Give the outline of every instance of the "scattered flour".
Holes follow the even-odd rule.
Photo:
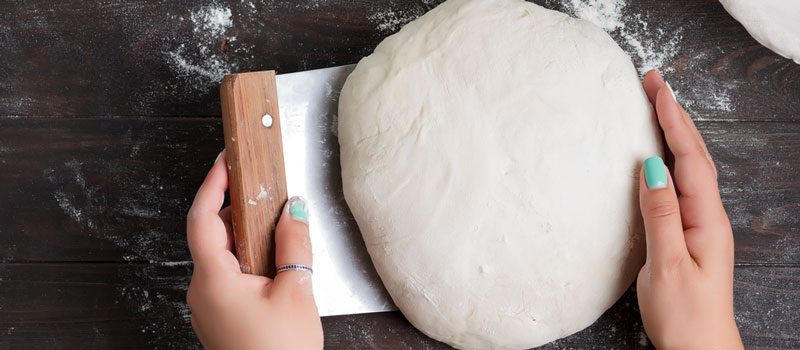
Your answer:
[[[735,110],[735,104],[732,93],[739,88],[740,82],[730,79],[726,79],[706,69],[702,69],[699,67],[714,67],[716,59],[707,53],[700,53],[688,59],[685,65],[692,68],[684,72],[679,76],[670,77],[671,84],[675,90],[676,97],[686,110],[695,117],[696,121],[708,120],[704,116],[710,113],[725,113]],[[717,117],[712,120],[718,120],[721,118]]]
[[[638,344],[643,347],[645,347],[649,345],[649,342],[646,333],[643,331],[639,333],[639,339]]]
[[[800,285],[800,281],[796,277],[796,268],[792,267],[764,269],[743,267],[734,269],[734,298],[735,320],[743,334],[769,334],[775,339],[776,348],[796,348],[796,325],[800,324],[800,313],[797,309],[796,299],[797,289]],[[786,343],[778,345],[781,341]]]
[[[425,12],[423,9],[411,10],[388,9],[388,10],[377,11],[368,16],[367,19],[376,24],[378,30],[384,32],[395,32],[401,28],[406,24],[421,16]]]
[[[96,225],[92,219],[86,215],[84,215],[84,212],[73,204],[71,199],[64,192],[60,191],[54,192],[54,197],[62,210],[76,222],[84,224],[91,229],[96,229]]]
[[[326,5],[333,1],[327,0],[308,0],[304,1],[296,1],[295,6],[295,8],[299,9],[308,10],[314,10],[318,9],[324,5]]]
[[[200,85],[207,85],[202,82],[209,84],[221,81],[223,77],[231,72],[231,65],[225,61],[220,57],[216,55],[210,55],[204,60],[198,61],[185,57],[186,47],[183,43],[174,51],[166,53],[173,63],[182,73],[199,78]],[[201,45],[197,48],[202,52],[207,51],[209,47]]]
[[[621,13],[626,4],[621,1],[609,0],[569,0],[566,5],[572,10],[574,16],[587,20],[608,31],[612,31],[620,28],[624,28],[625,24],[621,20]]]
[[[183,300],[188,282],[182,278],[174,280],[167,279],[163,281],[169,284],[175,283],[175,285],[161,285],[149,290],[137,285],[127,285],[116,288],[119,298],[116,303],[122,303],[131,307],[130,312],[151,321],[141,323],[139,331],[144,334],[152,334],[148,336],[150,344],[156,348],[183,348],[187,344],[179,343],[182,339],[174,337],[175,332],[185,332],[191,330],[191,311]]]
[[[158,218],[162,212],[158,207],[153,208],[149,206],[145,206],[140,202],[131,202],[133,201],[124,203],[122,207],[120,208],[120,212],[124,215],[132,217],[144,218],[151,219]]]
[[[149,262],[152,264],[159,266],[173,267],[180,266],[193,266],[193,262],[191,261],[168,261],[164,262],[160,261],[150,260]]]
[[[190,17],[192,22],[194,25],[194,32],[213,37],[217,37],[222,35],[233,25],[231,9],[227,8],[223,8],[214,6],[209,6],[201,9],[201,10],[191,13]]]
[[[667,72],[671,70],[666,66],[681,50],[682,32],[681,28],[669,34],[662,28],[652,28],[641,14],[626,13],[627,2],[623,0],[567,0],[564,5],[567,12],[577,17],[591,22],[609,32],[625,50],[639,59],[638,66],[640,73],[644,73],[651,69],[662,69]],[[665,40],[659,38],[669,38]]]
[[[230,8],[213,5],[209,5],[192,12],[189,17],[193,26],[193,36],[190,44],[184,43],[172,50],[164,53],[171,65],[182,77],[186,78],[190,86],[195,90],[206,90],[210,86],[218,84],[226,74],[230,73],[238,67],[237,63],[226,58],[222,52],[228,43],[236,41],[236,37],[225,35],[234,24],[232,12]],[[178,19],[183,21],[183,16]]]
[[[71,160],[58,167],[45,169],[42,174],[54,187],[52,191],[53,198],[71,225],[70,230],[78,230],[89,236],[107,241],[123,250],[122,259],[129,262],[147,261],[159,266],[186,266],[186,253],[185,232],[164,228],[165,212],[172,213],[188,207],[188,200],[184,198],[163,198],[162,193],[164,180],[155,175],[142,182],[135,172],[115,167],[113,163]],[[99,179],[114,179],[114,182],[97,181]],[[129,185],[135,180],[141,182],[134,186]],[[112,197],[111,193],[118,194]]]
[[[640,73],[644,73],[651,69],[657,69],[667,75],[675,70],[670,64],[682,49],[683,27],[667,30],[660,21],[657,25],[651,25],[643,14],[627,11],[628,0],[563,0],[564,10],[572,15],[589,21],[603,28],[630,54],[634,57]],[[696,71],[698,67],[709,67],[709,56],[705,53],[694,57],[687,65],[692,70],[683,74],[691,74],[690,80],[680,76],[672,85],[675,89],[676,96],[683,106],[693,115],[701,115],[700,111],[721,113],[734,111],[735,107],[730,91],[738,87],[736,83],[722,80],[706,71]]]
[[[83,206],[78,203],[77,198],[70,196],[64,190],[56,190],[53,195],[62,211],[76,222],[90,229],[96,229],[97,226],[93,217],[91,214],[103,210],[98,204],[90,202],[89,205]],[[97,193],[99,189],[93,186],[89,186],[82,172],[82,163],[74,159],[64,163],[69,173],[71,182],[79,188],[80,193],[85,193],[88,197]],[[56,181],[55,171],[52,169],[46,169],[43,174],[54,184]]]
[[[251,1],[248,1],[242,0],[242,4],[247,6],[248,10],[253,13],[256,13],[257,11],[256,5]]]
[[[260,185],[260,191],[256,198],[257,201],[260,201],[268,198],[272,200],[272,196],[270,196],[266,189],[262,186],[264,185]],[[271,190],[271,187],[268,188]]]
[[[159,230],[147,230],[147,231],[130,234],[119,235],[115,234],[106,234],[102,238],[107,240],[124,249],[126,253],[122,256],[123,260],[130,262],[145,260],[149,262],[163,261],[172,257],[168,256],[175,254],[163,247],[168,246],[179,247],[185,244],[182,240],[183,236],[183,232],[163,232]],[[160,263],[154,265],[167,266],[170,261],[165,261],[163,265]],[[182,266],[179,261],[176,266]]]

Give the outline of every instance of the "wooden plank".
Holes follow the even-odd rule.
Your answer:
[[[82,1],[72,0],[55,2],[38,0],[30,2],[0,2],[0,36],[3,40],[4,59],[0,61],[0,115],[152,115],[211,116],[220,114],[218,87],[224,73],[269,70],[287,72],[352,63],[370,52],[387,33],[379,32],[374,14],[390,8],[429,8],[421,0],[398,4],[391,0],[321,1],[312,3],[288,1],[239,0],[207,1]]]
[[[217,119],[143,119],[137,118],[101,119],[28,118],[14,119],[0,119],[0,166],[6,169],[0,172],[0,240],[0,261],[184,261],[190,259],[185,239],[185,216],[196,191],[217,155],[223,149],[221,121]]]
[[[189,322],[190,312],[183,301],[191,270],[191,265],[149,264],[6,264],[0,265],[0,348],[123,348],[200,348]],[[736,268],[735,296],[737,320],[748,348],[800,348],[800,338],[796,331],[800,324],[800,315],[796,311],[800,306],[800,268],[762,267]],[[323,318],[326,348],[334,349],[447,348],[418,332],[398,312],[361,315],[354,315]],[[643,331],[634,292],[630,291],[592,326],[576,334],[548,345],[542,349],[584,348],[647,348],[649,344]]]
[[[190,258],[185,243],[185,216],[196,190],[219,151],[223,148],[221,124],[218,119],[168,118],[75,118],[0,118],[0,165],[7,169],[0,173],[0,213],[14,213],[0,216],[0,261],[186,261]],[[723,198],[731,217],[736,237],[736,262],[743,265],[764,264],[800,266],[800,182],[796,175],[800,169],[800,123],[703,123],[700,127],[718,164]]]
[[[119,348],[123,349],[182,348],[199,348],[190,325],[189,310],[185,303],[185,291],[190,280],[191,266],[104,264],[0,264],[0,349],[17,349],[56,348],[60,349]]]
[[[788,121],[800,121],[800,66],[776,54],[755,41],[740,24],[733,19],[716,0],[677,3],[630,1],[630,14],[640,13],[649,26],[648,35],[639,39],[648,51],[647,40],[656,40],[662,48],[657,47],[651,54],[644,55],[659,63],[665,58],[661,70],[674,89],[682,105],[696,117],[703,120]],[[654,38],[675,38],[677,54],[670,58],[670,40]],[[637,62],[636,55],[628,50]],[[611,33],[619,42],[623,41]]]
[[[3,58],[0,62],[0,115],[126,115],[215,116],[220,114],[217,86],[224,73],[275,69],[282,73],[354,63],[369,53],[384,38],[437,4],[441,0],[338,0],[307,2],[251,0],[247,1],[228,0],[211,2],[169,1],[34,1],[0,3],[0,40],[3,44]],[[703,119],[726,120],[800,120],[800,66],[778,56],[755,41],[716,1],[681,0],[668,3],[651,0],[631,2],[622,11],[625,28],[611,32],[613,37],[629,52],[638,66],[660,66],[688,109]],[[571,12],[567,1],[537,0],[542,6]]]
[[[747,349],[795,349],[800,348],[800,314],[797,310],[800,305],[800,269],[794,268],[736,268],[735,273],[734,300],[735,316]]]
[[[800,171],[800,123],[700,123],[699,128],[704,136],[718,169],[721,195],[735,232],[736,262],[740,264],[779,264],[800,265],[800,179],[797,175]]]

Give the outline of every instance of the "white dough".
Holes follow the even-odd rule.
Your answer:
[[[758,42],[782,56],[791,59],[800,65],[800,0],[720,0],[723,6],[735,19],[741,23]]]
[[[357,221],[374,264],[392,298],[412,324],[431,337],[460,348],[530,348],[570,335],[592,324],[630,285],[644,260],[644,237],[638,206],[637,184],[641,162],[648,156],[662,153],[654,116],[631,60],[603,30],[587,22],[519,0],[449,0],[384,40],[370,56],[363,59],[344,85],[339,104],[339,135],[344,195]]]

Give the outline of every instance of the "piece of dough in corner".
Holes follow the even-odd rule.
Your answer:
[[[531,348],[572,334],[589,326],[622,295],[634,279],[644,260],[644,235],[638,205],[639,166],[646,157],[661,154],[660,138],[653,113],[631,60],[603,30],[589,23],[519,0],[449,0],[384,40],[369,57],[363,59],[348,79],[341,94],[339,109],[339,136],[344,194],[359,226],[373,262],[391,296],[413,325],[429,336],[459,348]]]
[[[796,63],[800,64],[800,1],[796,0],[720,0],[724,8],[738,21],[742,24],[755,40],[783,57],[791,59]]]

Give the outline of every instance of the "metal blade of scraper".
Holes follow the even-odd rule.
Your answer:
[[[277,79],[279,109],[288,195],[303,195],[308,201],[310,209],[310,227],[314,256],[313,288],[316,301],[321,316],[377,312],[397,310],[385,289],[374,268],[356,223],[344,199],[341,181],[338,137],[338,97],[344,82],[355,66],[344,66],[278,75]]]

